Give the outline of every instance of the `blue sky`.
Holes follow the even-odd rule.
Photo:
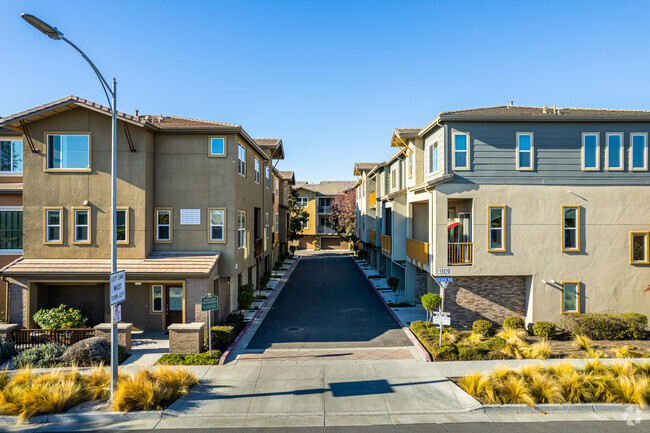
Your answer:
[[[50,40],[19,18],[22,11],[33,14],[58,28],[88,54],[105,76],[118,78],[118,110],[130,113],[174,115],[241,124],[252,137],[278,137],[284,140],[286,159],[278,164],[278,169],[295,171],[297,179],[309,181],[352,179],[353,163],[383,161],[395,152],[388,146],[393,127],[423,127],[441,111],[504,104],[511,100],[517,105],[551,105],[575,107],[650,109],[650,35],[647,24],[650,2],[644,1],[445,1],[161,1],[3,1],[0,11],[0,38],[3,42],[3,66],[0,70],[0,115],[7,115],[72,94],[105,104],[101,88],[83,59],[63,42]]]

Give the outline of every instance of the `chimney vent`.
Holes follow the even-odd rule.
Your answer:
[[[543,108],[543,113],[546,114],[548,110],[548,105],[544,105]]]
[[[139,117],[139,110],[136,109],[135,112],[135,116],[138,117]]]

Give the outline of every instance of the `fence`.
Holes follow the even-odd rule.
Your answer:
[[[76,329],[16,329],[11,331],[10,338],[15,344],[16,350],[20,351],[50,343],[57,343],[66,345],[70,345],[87,338],[95,337],[95,329],[91,328],[78,328]]]

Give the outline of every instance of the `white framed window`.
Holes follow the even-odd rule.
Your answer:
[[[630,169],[633,171],[643,171],[648,170],[648,154],[647,133],[630,133]]]
[[[45,230],[44,235],[44,243],[51,244],[62,244],[62,229],[63,209],[60,207],[46,207],[44,210],[44,226]]]
[[[73,207],[73,220],[74,224],[73,233],[73,244],[90,244],[90,208],[84,207]]]
[[[265,186],[268,190],[270,187],[270,168],[267,166],[265,166]]]
[[[307,221],[301,222],[301,229],[307,229],[309,227],[308,220]]]
[[[562,252],[576,252],[580,251],[580,206],[562,206],[563,235],[562,244]]]
[[[210,243],[217,242],[225,242],[225,216],[226,210],[223,208],[208,208],[208,225],[209,223],[208,232],[208,239]]]
[[[270,214],[271,213],[267,212],[265,214],[265,236],[267,239],[270,238]]]
[[[624,170],[623,160],[624,162],[623,143],[623,133],[606,133],[606,166],[607,170]]]
[[[151,313],[163,313],[163,285],[152,285],[152,294]]]
[[[582,170],[587,171],[595,171],[600,169],[600,160],[599,156],[600,152],[599,141],[599,133],[591,132],[586,133],[582,133],[582,149],[581,154]]]
[[[438,172],[438,142],[430,144],[428,149],[429,156],[428,154],[429,166],[428,173],[431,174]]]
[[[279,198],[279,180],[276,176],[274,179],[275,188],[275,192],[276,198]]]
[[[226,137],[209,137],[209,157],[222,157],[226,156]]]
[[[172,241],[172,209],[156,209],[156,242],[162,242],[160,243],[168,242]]]
[[[49,170],[79,170],[90,171],[90,134],[47,134],[47,147],[46,168]]]
[[[569,312],[580,312],[580,290],[581,282],[569,282],[561,281],[562,291],[562,313]]]
[[[391,166],[390,175],[390,187],[391,191],[395,191],[398,187],[397,184],[398,180],[397,173],[397,167],[395,164],[392,168]]]
[[[296,204],[300,207],[307,207],[308,205],[308,201],[309,201],[308,197],[299,197]]]
[[[468,133],[454,132],[452,135],[452,169],[457,170],[470,170],[470,138]]]
[[[279,231],[279,213],[275,213],[275,232],[278,233]]]
[[[246,148],[240,143],[238,143],[238,173],[243,176],[246,176]]]
[[[238,213],[238,248],[246,248],[246,210],[239,210]]]
[[[516,134],[517,142],[517,147],[516,164],[517,170],[534,170],[534,149],[533,132],[519,132]]]
[[[256,156],[254,159],[254,180],[256,183],[260,183],[260,161]]]
[[[630,264],[640,265],[639,264],[645,265],[650,264],[650,232],[634,231],[630,233]]]
[[[493,252],[502,252],[506,251],[506,206],[488,206],[488,225],[489,229],[488,238],[488,251]]]
[[[409,146],[408,149],[408,175],[409,179],[412,178],[413,172],[413,153]]]
[[[23,144],[22,140],[4,139],[0,139],[0,174],[20,174],[23,170]]]
[[[129,244],[129,207],[118,207],[116,210],[116,227],[117,245],[124,245]]]
[[[2,206],[0,209],[0,255],[22,255],[23,243],[23,207],[16,207]]]

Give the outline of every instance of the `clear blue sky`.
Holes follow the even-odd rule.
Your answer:
[[[50,40],[20,19],[20,12],[32,13],[61,30],[90,56],[107,78],[118,77],[118,110],[130,113],[174,115],[241,124],[252,137],[278,137],[284,140],[286,158],[277,168],[296,171],[297,179],[311,181],[352,179],[353,163],[383,161],[395,152],[388,145],[393,127],[423,127],[441,111],[504,104],[512,100],[518,105],[551,105],[579,107],[650,109],[650,2],[646,1],[379,1],[141,1],[3,1],[0,10],[0,36],[3,60],[0,70],[0,115],[7,115],[72,94],[105,104],[105,97],[91,71],[79,55],[62,42]]]

